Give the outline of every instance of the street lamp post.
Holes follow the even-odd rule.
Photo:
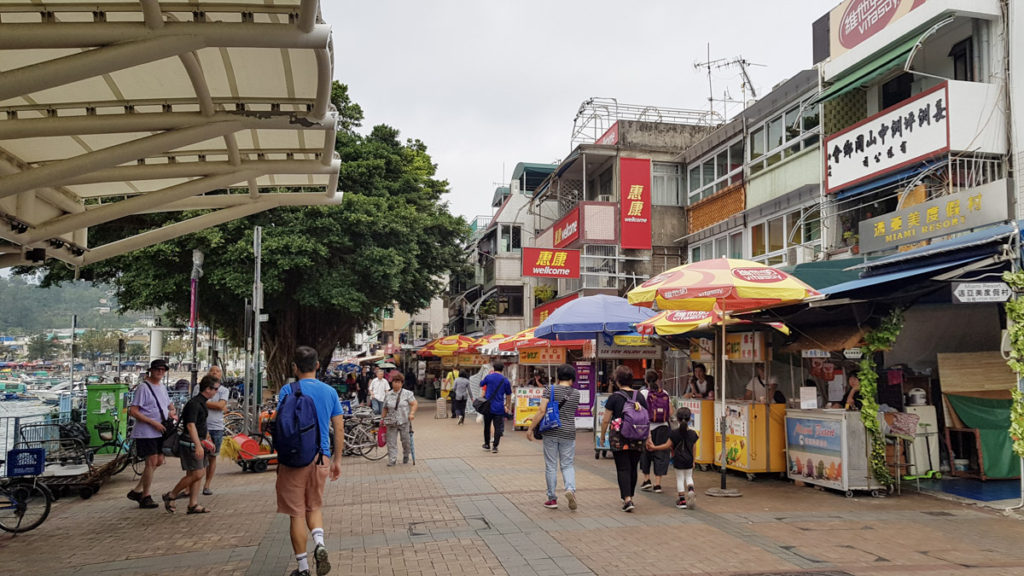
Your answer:
[[[203,270],[204,254],[200,249],[193,250],[193,264],[191,280],[190,326],[192,330],[192,355],[191,376],[190,395],[195,391],[197,383],[198,373],[198,361],[197,356],[198,334],[197,314],[198,294],[198,280],[203,276]]]

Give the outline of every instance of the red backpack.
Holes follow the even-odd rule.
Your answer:
[[[649,417],[650,421],[655,423],[668,422],[670,417],[671,410],[670,397],[666,392],[662,391],[656,392],[652,391],[648,393],[647,400]]]

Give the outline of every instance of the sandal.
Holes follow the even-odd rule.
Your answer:
[[[211,512],[209,509],[201,505],[198,504],[194,506],[188,506],[187,514],[202,514]]]
[[[157,508],[160,506],[152,498],[152,497],[147,495],[143,497],[139,501],[139,508],[146,509],[150,509]]]
[[[164,507],[166,511],[170,513],[175,513],[176,509],[174,505],[174,498],[169,492],[162,495],[162,499],[164,503]]]

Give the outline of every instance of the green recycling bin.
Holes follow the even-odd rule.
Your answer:
[[[113,440],[117,438],[125,438],[128,418],[127,413],[126,394],[128,390],[128,384],[94,384],[86,386],[87,394],[87,408],[86,423],[90,436],[90,447],[97,447],[109,440]],[[108,447],[99,452],[116,452],[116,448]]]

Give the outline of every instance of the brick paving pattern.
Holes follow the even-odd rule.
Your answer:
[[[543,576],[705,574],[740,576],[1018,576],[1024,573],[1023,516],[907,491],[899,497],[844,496],[767,477],[751,482],[740,476],[729,476],[730,487],[742,489],[743,498],[718,500],[701,495],[694,510],[674,508],[674,478],[667,478],[665,494],[637,493],[635,514],[621,513],[612,460],[594,458],[592,434],[579,433],[577,468],[579,510],[571,513],[563,500],[557,511],[541,507],[545,490],[540,443],[528,443],[520,431],[504,437],[499,455],[482,451],[480,426],[472,422],[458,428],[452,420],[416,420],[417,464],[386,467],[385,462],[345,457],[341,480],[328,484],[325,502],[326,539],[335,573],[375,576]],[[183,500],[177,514],[139,509],[123,496],[133,484],[130,470],[115,478],[89,501],[67,496],[55,503],[49,519],[37,530],[19,535],[0,534],[0,574],[98,576],[203,574],[261,576],[286,576],[296,567],[287,536],[288,519],[275,513],[274,473],[242,473],[236,465],[222,461],[212,496],[200,498],[214,513],[187,517]],[[167,490],[181,476],[175,459],[158,472],[154,495]],[[696,472],[699,490],[718,485],[717,473]]]

